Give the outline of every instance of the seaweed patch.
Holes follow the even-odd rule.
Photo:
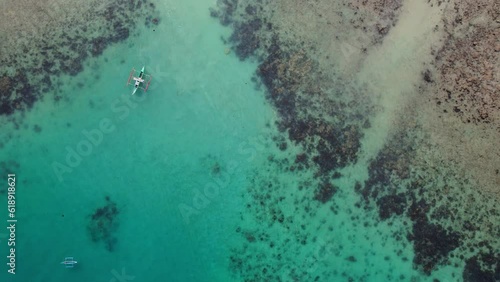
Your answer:
[[[464,282],[474,282],[478,281],[485,282],[491,282],[500,281],[500,258],[497,251],[496,255],[489,254],[481,256],[475,256],[467,260],[462,277]],[[490,265],[496,265],[496,267],[486,270],[485,271],[479,262],[488,260]]]
[[[116,249],[117,239],[114,234],[117,230],[119,225],[118,220],[119,211],[116,204],[107,196],[105,198],[106,204],[103,206],[96,209],[93,214],[89,216],[89,222],[87,226],[87,230],[93,242],[103,242],[107,251],[113,252]]]

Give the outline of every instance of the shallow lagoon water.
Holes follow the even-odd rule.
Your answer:
[[[247,188],[268,180],[280,183],[271,196],[291,195],[279,205],[286,215],[293,217],[297,202],[292,200],[307,197],[304,191],[296,189],[302,178],[311,177],[309,172],[297,173],[285,172],[269,164],[270,156],[285,156],[270,139],[279,134],[274,123],[278,116],[265,98],[265,93],[252,80],[258,63],[239,60],[221,41],[232,32],[210,17],[209,10],[215,3],[171,0],[156,5],[162,18],[158,26],[140,27],[140,35],[106,49],[100,58],[87,60],[83,72],[73,77],[63,77],[59,91],[64,98],[55,103],[48,98],[38,102],[23,118],[23,125],[16,131],[4,122],[2,158],[20,164],[13,172],[17,175],[17,263],[15,276],[0,272],[1,281],[244,281],[231,268],[231,255],[243,249],[251,255],[244,264],[262,268],[261,263],[280,252],[284,259],[277,275],[283,281],[293,281],[294,275],[289,269],[299,269],[312,275],[322,275],[320,281],[347,281],[348,274],[361,281],[460,281],[460,267],[443,267],[426,276],[413,268],[413,248],[404,240],[395,240],[407,227],[402,218],[389,222],[376,222],[372,215],[351,205],[360,199],[350,187],[367,179],[366,162],[345,168],[335,184],[341,188],[335,198],[337,212],[334,217],[327,205],[318,209],[313,221],[297,216],[293,227],[317,238],[317,243],[303,244],[299,241],[284,242],[294,232],[277,226],[263,227],[244,207],[252,200]],[[365,152],[360,158],[367,162],[380,148],[390,125],[382,113],[363,141]],[[143,64],[153,77],[150,90],[131,98],[131,88],[124,86],[131,67],[140,68]],[[241,227],[245,230],[267,229],[269,235],[280,247],[267,254],[265,245],[251,235],[242,236]],[[112,223],[96,236],[104,238],[93,243],[89,226],[94,226],[92,216],[103,216],[102,224]],[[66,269],[58,263],[66,256],[74,256],[80,263],[73,269]],[[396,108],[394,97],[388,97],[386,108]],[[106,214],[106,207],[116,207],[118,213]],[[8,253],[3,236],[0,253]],[[297,153],[301,150],[289,143],[288,150]],[[80,157],[67,157],[72,150],[79,152]],[[91,145],[89,134],[99,140]],[[310,205],[301,201],[300,209]],[[249,248],[248,242],[258,241]],[[35,124],[42,130],[34,131]]]
[[[75,77],[65,78],[61,91],[66,98],[55,104],[51,101],[41,101],[25,116],[25,123],[30,125],[28,129],[18,129],[2,150],[2,159],[16,160],[21,166],[15,172],[18,178],[17,275],[11,276],[2,271],[3,281],[110,281],[123,270],[138,281],[158,281],[168,277],[168,281],[210,281],[227,280],[225,251],[233,236],[232,229],[240,206],[236,196],[240,188],[245,186],[245,171],[251,167],[250,153],[257,136],[270,130],[264,125],[273,118],[273,112],[250,80],[256,65],[241,62],[226,53],[220,36],[228,32],[208,15],[209,3],[164,3],[165,16],[157,27],[141,30],[141,36],[108,48],[100,58],[87,62],[84,72]],[[94,210],[106,204],[105,196],[116,203],[119,211],[114,252],[107,251],[103,242],[91,242],[87,227]],[[154,76],[149,91],[130,98],[131,89],[124,86],[131,68],[143,66]],[[82,151],[81,161],[67,162],[68,148],[78,152],[79,144],[88,140],[83,133],[98,130],[102,120],[108,120],[114,130],[103,134],[102,141]],[[205,185],[220,179],[211,175],[215,166],[219,168],[223,184],[218,194],[214,191],[208,204],[193,206],[198,191],[204,194]],[[73,256],[80,262],[75,269],[65,269],[58,263],[66,256]],[[182,214],[181,204],[198,209],[195,213]],[[53,163],[67,166],[70,171],[54,172]],[[36,123],[42,130],[37,134],[31,127]],[[2,254],[7,252],[6,245],[1,245]]]

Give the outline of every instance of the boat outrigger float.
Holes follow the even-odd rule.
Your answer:
[[[146,92],[150,84],[152,77],[153,76],[145,74],[145,67],[143,66],[138,76],[134,75],[138,72],[133,67],[131,71],[127,82],[127,86],[131,84],[131,80],[135,81],[133,90],[132,95],[134,95],[139,88],[144,90],[144,92]],[[145,85],[144,87],[141,85]]]
[[[77,261],[75,261],[73,257],[66,257],[62,263],[61,261],[61,264],[65,265],[66,268],[73,268],[76,263],[77,265]]]

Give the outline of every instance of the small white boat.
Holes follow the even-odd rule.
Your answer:
[[[73,268],[77,262],[78,261],[74,260],[74,257],[66,257],[63,262],[60,263],[64,265],[65,265],[66,268]]]
[[[131,85],[131,80],[134,80],[134,88],[132,94],[133,96],[136,92],[138,88],[143,89],[145,93],[146,92],[148,88],[152,78],[152,76],[150,75],[145,74],[145,67],[143,66],[141,70],[138,75],[139,76],[135,76],[135,75],[137,71],[133,68],[130,73],[127,83],[127,85]],[[140,86],[144,84],[144,87]]]

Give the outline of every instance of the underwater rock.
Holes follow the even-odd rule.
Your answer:
[[[402,11],[403,0],[375,0],[371,1],[357,0],[349,1],[347,7],[351,8],[357,17],[350,22],[354,27],[360,29],[376,44],[381,43],[392,27],[395,26]],[[364,11],[361,14],[360,11]]]
[[[427,213],[429,210],[429,205],[422,200],[410,205],[409,214],[413,222],[412,233],[407,236],[409,241],[413,241],[415,256],[413,261],[416,266],[421,266],[424,273],[429,275],[435,268],[438,265],[445,262],[449,253],[458,247],[459,247],[461,239],[458,233],[446,230],[440,226],[430,222],[427,217]]]
[[[432,78],[432,74],[430,70],[428,69],[426,70],[422,73],[423,80],[427,83],[432,83],[435,81]]]
[[[474,256],[466,261],[462,277],[464,282],[479,282],[477,281],[486,282],[491,282],[500,281],[500,262],[498,256],[492,263],[496,264],[496,268],[490,271],[482,269],[478,260],[478,256]]]
[[[402,215],[406,209],[407,201],[405,195],[402,193],[394,195],[390,195],[384,196],[377,200],[377,204],[379,208],[379,215],[382,220],[387,219],[393,215]]]

